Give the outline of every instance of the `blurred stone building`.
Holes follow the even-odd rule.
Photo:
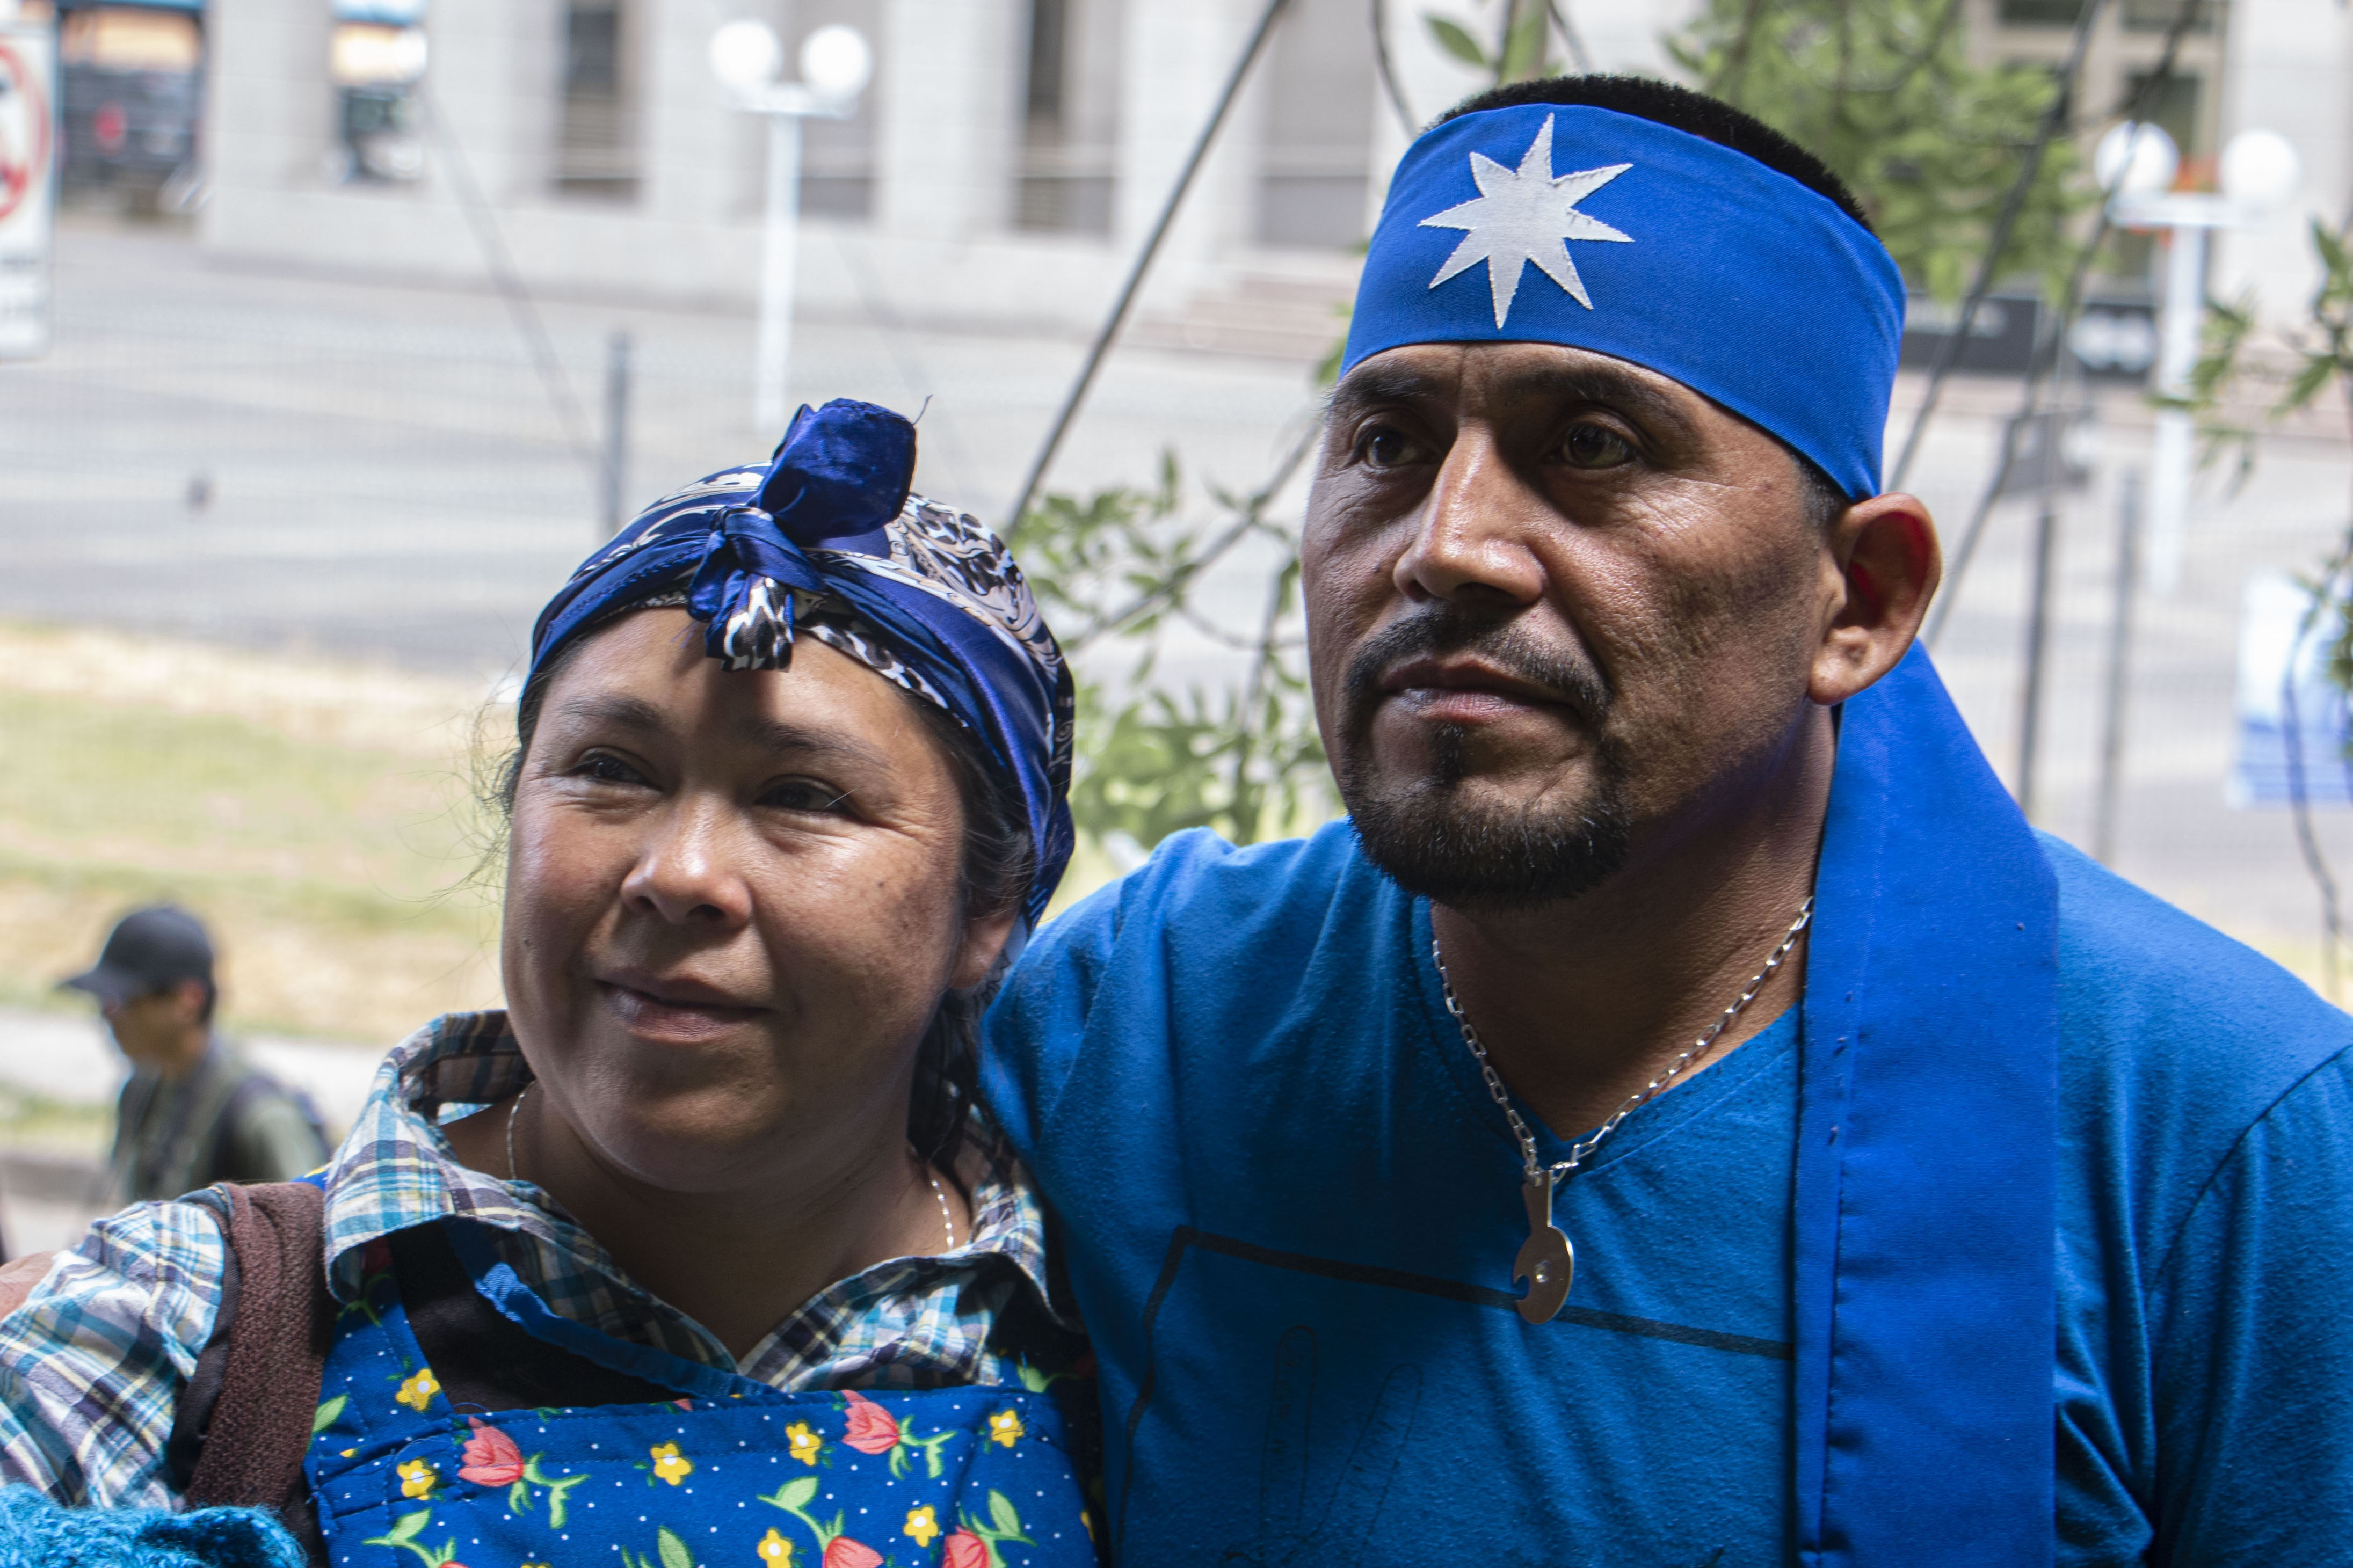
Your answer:
[[[216,252],[412,276],[480,279],[496,248],[533,288],[559,293],[740,304],[755,289],[764,147],[761,125],[730,105],[706,63],[711,33],[736,16],[762,16],[794,47],[814,27],[848,22],[873,40],[879,70],[853,119],[807,123],[799,294],[802,308],[1069,332],[1099,320],[1261,9],[1261,0],[212,0],[204,242]],[[1321,353],[1406,122],[1377,75],[1367,0],[1294,0],[1155,271],[1139,331],[1201,346]],[[2195,160],[2242,124],[2268,123],[2304,151],[2309,206],[2335,214],[2353,176],[2353,21],[2337,0],[2213,0],[2158,115]],[[1423,121],[1481,82],[1429,41],[1423,11],[1477,16],[1481,0],[1385,0],[1388,42],[1406,113]],[[1569,5],[1578,48],[1594,69],[1664,69],[1658,37],[1683,18],[1690,0]],[[2116,0],[2101,22],[2085,75],[2086,109],[2100,113],[2156,58],[2176,0]],[[1965,0],[1973,48],[1992,58],[2058,61],[2082,0]],[[2219,282],[2258,281],[2283,304],[2300,291],[2301,221],[2289,216],[2275,233],[2226,244]]]

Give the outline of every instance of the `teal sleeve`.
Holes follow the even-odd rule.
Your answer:
[[[2353,1331],[2346,1316],[2353,1297],[2353,1059],[2341,1052],[2305,1077],[2247,1131],[2200,1195],[2157,1274],[2152,1306],[2157,1451],[2154,1560],[2179,1568],[2330,1568],[2353,1559]]]

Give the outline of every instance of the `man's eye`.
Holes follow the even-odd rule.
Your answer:
[[[1562,460],[1569,466],[1583,468],[1599,468],[1611,467],[1626,461],[1633,456],[1631,447],[1623,438],[1601,426],[1584,423],[1571,426],[1563,437],[1560,449]]]
[[[1364,432],[1359,438],[1359,452],[1362,458],[1377,466],[1387,467],[1395,466],[1408,459],[1412,453],[1412,443],[1404,433],[1392,426],[1376,426]]]
[[[797,779],[783,782],[772,786],[761,798],[761,805],[790,812],[821,814],[835,813],[846,807],[850,798],[848,793],[812,780]]]

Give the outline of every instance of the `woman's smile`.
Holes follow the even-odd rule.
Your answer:
[[[651,1041],[681,1045],[707,1043],[730,1035],[765,1015],[771,1008],[739,999],[721,988],[688,977],[655,975],[623,969],[597,976],[595,984],[606,1008],[631,1035]]]

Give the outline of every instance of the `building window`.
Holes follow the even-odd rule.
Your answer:
[[[567,0],[564,16],[564,68],[554,174],[555,187],[566,195],[624,202],[635,200],[639,182],[634,95],[627,38],[628,15],[621,0]]]
[[[1378,97],[1370,37],[1358,0],[1294,0],[1271,43],[1255,228],[1260,242],[1282,247],[1346,249],[1367,237],[1372,108]]]
[[[426,157],[419,99],[427,63],[425,0],[335,0],[330,47],[330,77],[336,93],[340,163],[344,180],[357,184],[401,184],[418,180],[425,172]]]
[[[2211,34],[2215,29],[2217,16],[2221,8],[2221,0],[2125,0],[2122,15],[2125,29],[2139,32],[2165,32],[2173,27],[2180,17],[2182,5],[2194,3],[2198,10],[2188,30],[2192,36]]]
[[[1997,0],[1998,20],[2006,25],[2073,28],[2082,12],[2084,0]],[[2129,32],[2162,32],[2170,29],[2180,16],[2182,5],[2191,0],[2122,0],[2122,26]],[[2199,8],[2189,31],[2193,35],[2212,34],[2224,0],[2193,0]]]
[[[1116,67],[1090,59],[1106,39],[1107,27],[1091,26],[1100,16],[1082,0],[1031,0],[1023,141],[1015,213],[1015,225],[1023,229],[1107,235],[1112,229],[1114,152],[1110,122],[1110,79]]]
[[[879,82],[861,94],[852,113],[841,119],[818,117],[804,121],[800,203],[804,216],[848,223],[861,223],[871,219],[876,191],[875,159],[881,100],[888,84]],[[847,25],[872,40],[887,29],[879,0],[796,0],[790,9],[794,25],[785,35],[788,59],[796,60],[807,35],[828,25]]]

